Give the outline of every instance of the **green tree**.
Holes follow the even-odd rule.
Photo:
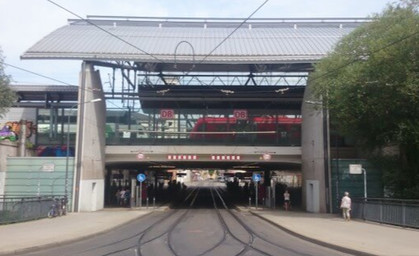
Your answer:
[[[332,124],[341,133],[356,138],[358,144],[371,153],[378,154],[384,147],[397,146],[399,150],[397,164],[383,166],[385,184],[397,197],[419,197],[419,70],[418,66],[419,44],[419,0],[406,0],[388,6],[382,13],[374,16],[373,21],[359,27],[339,42],[332,53],[315,66],[315,71],[310,76],[310,85],[313,86],[314,97],[323,99],[324,106],[329,109]]]
[[[4,69],[4,56],[3,58],[1,47],[0,50],[0,116],[1,116],[7,112],[8,108],[12,106],[16,99],[16,94],[11,90],[9,86],[10,82],[10,77],[5,74]]]

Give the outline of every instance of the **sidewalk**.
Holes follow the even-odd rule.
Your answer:
[[[144,210],[121,208],[105,209],[100,211],[92,212],[70,213],[65,216],[48,219],[43,219],[14,224],[0,225],[0,255],[17,253],[35,248],[39,248],[49,245],[56,245],[85,238],[90,236],[108,231],[115,227],[134,220],[149,213],[153,212],[152,208],[148,210]],[[160,211],[166,209],[164,207],[153,210]]]
[[[357,255],[368,254],[384,256],[415,256],[419,255],[419,230],[369,222],[361,220],[353,220],[349,222],[345,221],[337,215],[329,214],[315,214],[311,213],[275,210],[257,210],[253,209],[249,212],[277,226],[286,231],[294,234],[306,240],[333,248],[342,251]],[[249,211],[249,209],[244,208],[240,208],[241,211]]]
[[[287,231],[304,239],[342,251],[358,255],[385,255],[412,256],[419,255],[419,230],[390,226],[355,220],[348,222],[344,221],[336,215],[326,214],[313,214],[304,212],[261,210],[249,209],[241,207],[241,212],[249,212],[274,224]],[[153,210],[123,209],[106,209],[95,212],[71,213],[66,216],[49,219],[44,219],[0,226],[0,255],[20,252],[49,245],[56,245],[80,239],[104,232],[152,212]],[[166,206],[153,211],[166,210]]]

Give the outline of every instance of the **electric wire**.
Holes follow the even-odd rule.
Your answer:
[[[36,72],[13,65],[5,62],[2,62],[4,65],[9,66],[16,69],[30,73],[47,79],[61,83],[66,85],[73,86],[73,85],[68,83],[51,77],[44,75],[41,74]]]
[[[51,0],[46,0],[49,2],[66,11],[92,25],[129,45],[146,54],[161,62],[163,62],[153,55],[143,50],[123,39],[109,32],[86,19],[82,18],[81,16],[58,4]],[[258,11],[270,0],[266,0],[250,15],[244,20],[226,37],[209,53],[199,62],[200,64],[204,61],[217,49],[230,37],[245,23]],[[313,77],[310,81],[314,81],[334,74],[338,71],[350,65],[363,60],[358,58],[351,60],[336,68],[317,77]],[[390,43],[370,53],[372,55],[380,51],[390,47],[397,44],[418,34],[419,31],[408,35]],[[18,67],[14,65],[3,62],[6,65],[29,73],[45,78],[67,85],[72,85],[63,81],[50,77],[22,68]],[[192,69],[192,68],[184,74],[187,75]]]
[[[151,57],[161,63],[163,63],[164,62],[155,56],[145,51],[133,44],[116,35],[97,25],[87,19],[85,19],[79,15],[66,8],[51,0],[47,0],[47,1],[60,8],[71,14],[88,23],[93,26],[123,42],[141,52]]]
[[[346,63],[342,64],[342,65],[335,68],[317,77],[312,77],[314,78],[310,79],[311,82],[322,78],[336,74],[337,72],[338,71],[351,65],[358,62],[365,61],[357,56],[357,58],[351,60]],[[369,53],[369,56],[373,55],[381,51],[393,46],[406,40],[418,34],[419,34],[419,31],[414,32],[416,33],[410,34],[409,34],[394,41],[387,44],[382,47],[375,50]]]

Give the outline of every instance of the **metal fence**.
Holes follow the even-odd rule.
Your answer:
[[[0,224],[4,224],[32,220],[46,217],[54,201],[54,198],[58,198],[60,196],[45,196],[33,197],[11,196],[0,196]]]
[[[409,200],[374,198],[368,198],[367,200],[363,199],[353,199],[352,206],[352,218],[360,218],[365,220],[401,226],[406,227],[419,228],[419,200]]]

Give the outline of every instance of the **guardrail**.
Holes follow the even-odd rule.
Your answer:
[[[35,197],[19,196],[0,196],[0,224],[5,224],[25,221],[37,219],[42,218],[46,218],[55,198],[60,198],[63,196],[39,196]]]
[[[405,200],[397,199],[375,198],[361,198],[357,199],[352,199],[352,210],[351,214],[353,218],[360,218],[365,220],[401,226],[406,227],[419,228],[419,200]]]

